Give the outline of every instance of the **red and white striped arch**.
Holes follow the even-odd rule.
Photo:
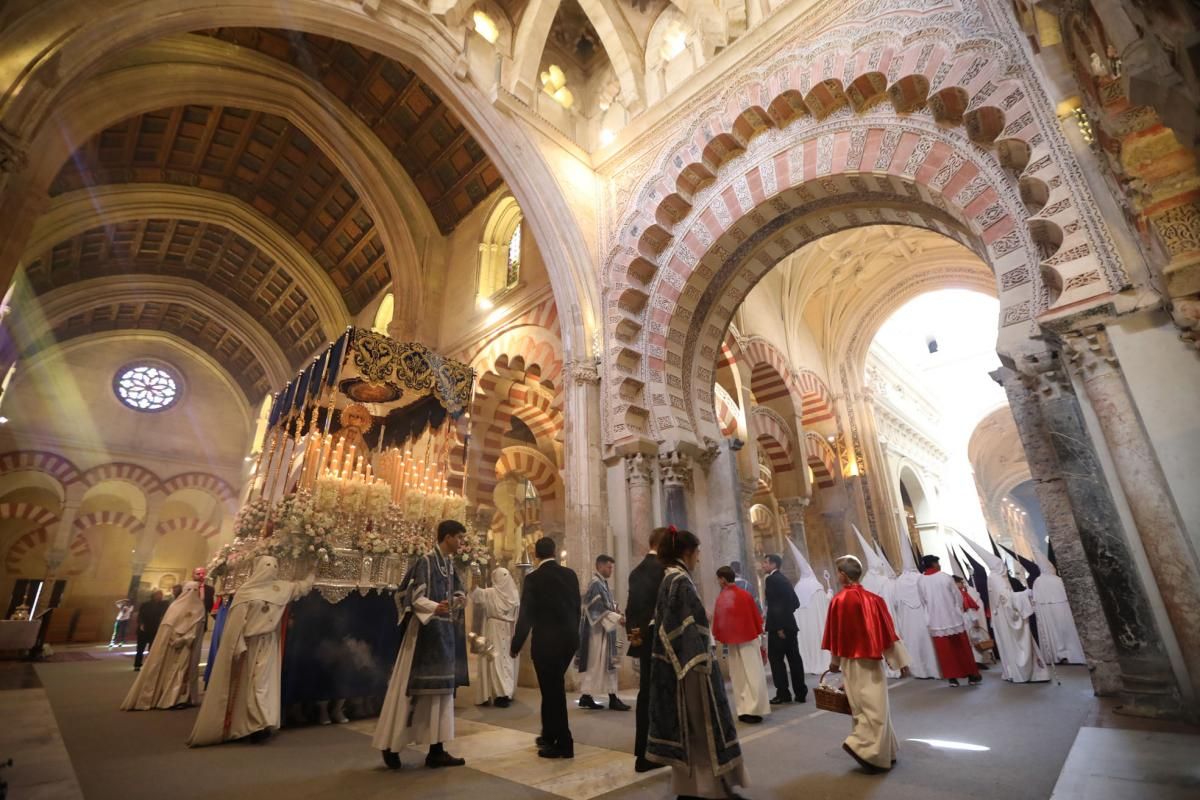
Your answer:
[[[764,406],[756,406],[751,413],[751,429],[759,445],[767,455],[776,474],[790,472],[794,467],[794,463],[791,429],[778,413]]]
[[[207,539],[219,535],[221,531],[220,527],[203,521],[195,517],[180,517],[162,521],[158,525],[157,533],[162,536],[175,532],[195,533]]]
[[[837,457],[829,443],[819,435],[807,430],[804,437],[804,449],[807,462],[813,473],[814,484],[820,488],[828,488],[834,486],[836,481],[835,476],[839,474]]]
[[[533,448],[522,446],[509,446],[502,450],[495,466],[495,475],[498,482],[510,474],[526,478],[537,489],[540,500],[546,502],[554,500],[558,495],[559,476],[557,468],[544,453]]]
[[[110,526],[122,528],[135,535],[141,532],[144,526],[143,522],[132,515],[124,512],[112,511],[100,511],[88,514],[81,515],[76,519],[74,526],[78,531],[83,532],[100,526]]]
[[[45,555],[51,545],[53,536],[43,527],[25,533],[11,545],[5,555],[4,566],[6,573],[13,576],[22,576],[22,564],[32,555],[41,553],[40,564],[31,565],[34,571],[24,577],[45,577]],[[60,568],[59,574],[65,576],[73,576],[81,574],[85,571],[91,554],[90,546],[85,537],[76,534],[72,539],[68,549],[68,555]]]

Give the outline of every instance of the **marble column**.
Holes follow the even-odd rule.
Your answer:
[[[1191,697],[1200,699],[1200,571],[1162,469],[1104,329],[1097,327],[1067,341],[1067,358],[1073,373],[1081,382],[1102,429],[1122,488],[1177,640],[1190,680]]]
[[[624,457],[626,484],[628,496],[630,525],[630,537],[632,541],[632,553],[635,560],[640,561],[649,550],[649,537],[654,527],[653,504],[653,461],[645,453],[637,452]]]
[[[663,487],[666,524],[681,529],[688,528],[687,493],[692,485],[692,470],[691,459],[681,451],[677,449],[659,455],[660,473]]]
[[[792,540],[808,559],[810,555],[805,526],[805,514],[811,498],[803,497],[781,498],[778,503],[786,518],[788,534]]]
[[[564,407],[565,431],[565,538],[569,565],[586,578],[596,556],[605,550],[607,531],[605,521],[602,472],[604,468],[600,438],[600,378],[598,360],[589,358],[567,362],[565,369],[566,386]]]
[[[1139,576],[1123,524],[1069,381],[1052,367],[1055,361],[1044,359],[1023,376],[1005,368],[992,374],[1006,389],[1056,557],[1089,664],[1093,671],[1093,684],[1098,695],[1112,692],[1115,671],[1129,712],[1151,715],[1178,710],[1178,696],[1168,657],[1164,649],[1148,594]]]

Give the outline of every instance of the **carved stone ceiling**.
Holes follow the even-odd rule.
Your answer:
[[[1008,407],[1003,407],[993,412],[980,421],[971,436],[968,446],[968,456],[978,485],[989,499],[996,497],[999,492],[1006,492],[1019,483],[1031,477],[1014,419]]]
[[[375,132],[409,174],[428,205],[442,233],[449,233],[468,213],[503,183],[499,172],[461,122],[436,93],[404,65],[389,58],[342,41],[284,30],[257,28],[220,28],[202,33],[255,50],[285,62],[314,78],[343,102]]]

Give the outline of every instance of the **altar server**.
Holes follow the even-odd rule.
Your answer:
[[[651,711],[647,759],[672,766],[672,792],[680,797],[725,798],[734,797],[734,787],[748,785],[736,726],[728,702],[719,663],[712,657],[708,617],[692,577],[699,562],[699,539],[689,531],[671,529],[659,544],[659,556],[667,569],[658,594],[651,680]]]
[[[722,567],[716,571],[721,589],[714,608],[712,633],[715,640],[728,647],[728,668],[732,679],[734,708],[739,720],[749,723],[761,723],[764,716],[771,712],[765,673],[763,666],[761,636],[764,630],[763,619],[751,595],[737,585],[737,576],[731,567]]]
[[[472,594],[472,600],[483,613],[485,617],[482,627],[484,650],[478,660],[477,693],[477,703],[484,704],[491,702],[499,708],[509,707],[515,688],[516,664],[510,653],[513,631],[517,619],[519,602],[519,592],[513,578],[507,569],[499,568],[492,573],[492,586],[486,589],[476,588]]]
[[[802,662],[807,672],[818,673],[822,665],[828,663],[829,653],[821,649],[825,621],[827,616],[830,596],[828,589],[820,583],[808,561],[798,547],[789,539],[791,554],[798,567],[799,579],[793,588],[799,605],[794,614],[798,629],[797,639]]]
[[[200,587],[194,580],[185,584],[181,596],[168,606],[157,627],[149,655],[121,706],[122,710],[169,709],[193,705],[200,700],[199,683],[199,664],[206,610],[201,599]]]
[[[311,590],[313,579],[311,575],[303,581],[289,581],[278,578],[278,563],[273,556],[261,556],[256,560],[250,577],[236,591],[225,622],[221,648],[194,727],[188,741],[189,746],[203,746],[246,737],[256,741],[265,740],[280,724],[281,684],[280,627],[288,603]]]
[[[998,556],[968,539],[964,539],[971,548],[975,550],[989,570],[988,588],[992,627],[999,653],[1004,679],[1014,683],[1044,682],[1049,680],[1049,672],[1033,638],[1030,621],[1033,615],[1033,608],[1026,591],[1014,592],[1004,563]]]
[[[1054,566],[1040,550],[1034,550],[1041,573],[1031,584],[1030,593],[1037,616],[1042,656],[1047,663],[1061,663],[1084,664],[1086,660],[1066,595],[1065,587]]]
[[[615,569],[615,559],[602,553],[596,559],[595,572],[583,598],[579,637],[580,646],[576,658],[576,665],[581,677],[581,695],[578,705],[583,708],[600,709],[605,707],[594,700],[594,695],[608,694],[608,706],[610,710],[627,711],[630,707],[617,697],[619,656],[617,630],[626,620],[619,610],[608,583]]]
[[[951,686],[959,686],[959,678],[967,677],[971,686],[979,684],[981,679],[965,623],[963,595],[956,586],[953,577],[941,571],[939,556],[925,555],[922,561],[924,572],[917,585],[928,619],[928,633],[931,637],[936,658],[942,676],[946,678]]]
[[[428,746],[425,767],[434,768],[463,766],[466,760],[453,756],[444,749],[444,742],[454,738],[454,697],[457,687],[468,685],[465,629],[463,617],[466,596],[454,563],[467,529],[457,520],[443,520],[437,527],[437,544],[430,553],[416,560],[399,588],[404,606],[401,620],[402,640],[373,738],[373,746],[382,752],[384,763],[391,769],[401,768],[400,751],[410,745]]]
[[[846,555],[837,560],[838,579],[843,589],[836,594],[831,602],[822,646],[831,653],[829,671],[844,673],[844,684],[853,719],[853,730],[843,744],[843,749],[868,772],[875,773],[889,770],[895,764],[898,745],[891,723],[887,681],[884,670],[884,662],[905,675],[909,657],[897,634],[886,601],[862,587],[863,566],[857,557]]]
[[[919,585],[924,576],[918,571],[912,550],[906,543],[901,545],[903,569],[895,581],[892,609],[897,631],[904,642],[910,658],[909,670],[914,677],[922,679],[941,677],[927,611],[927,605],[920,592]]]

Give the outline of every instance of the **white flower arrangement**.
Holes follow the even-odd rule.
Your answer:
[[[468,530],[464,537],[457,557],[464,563],[482,568],[488,565],[492,559],[491,547],[485,536],[481,536],[478,531]]]
[[[248,502],[238,513],[234,523],[234,533],[236,539],[252,539],[261,537],[266,524],[270,508],[268,501],[261,497],[256,500]]]

